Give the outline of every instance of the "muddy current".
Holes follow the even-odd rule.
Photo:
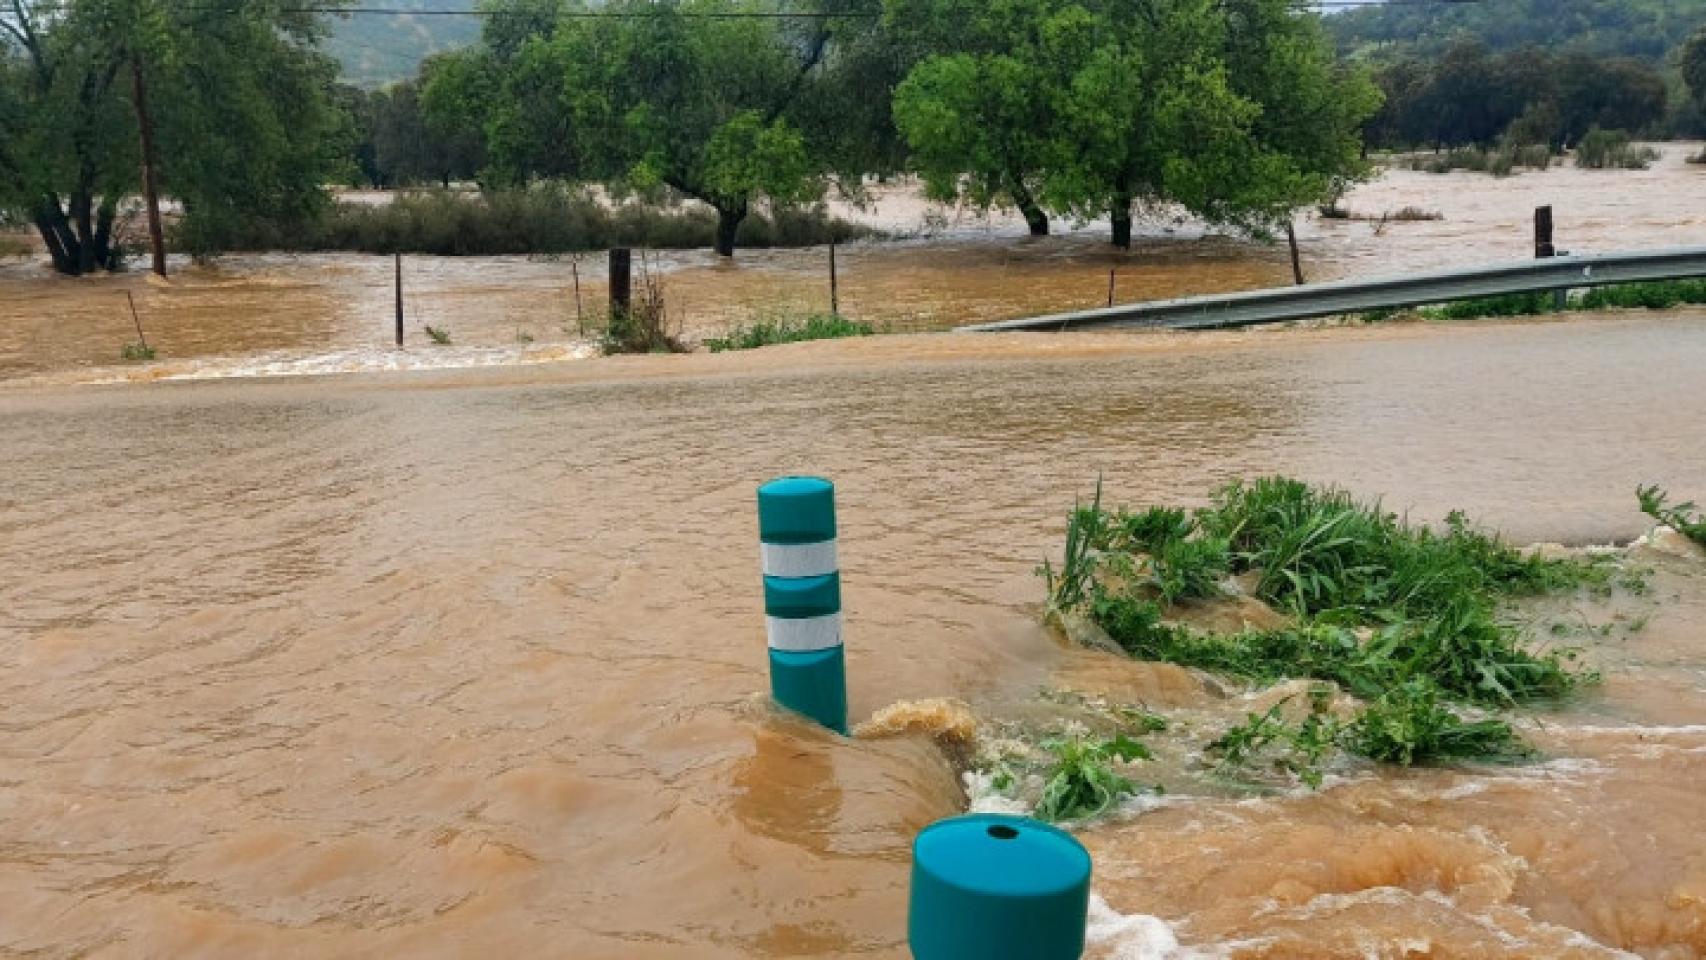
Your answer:
[[[592,356],[591,335],[608,299],[604,257],[403,257],[405,350],[394,350],[393,259],[354,254],[231,255],[203,265],[174,256],[170,281],[155,280],[141,268],[116,277],[57,278],[38,260],[0,259],[0,382],[18,379],[85,382],[547,363]],[[844,314],[883,329],[910,331],[1085,308],[1128,302],[1288,284],[1293,278],[1285,244],[1234,239],[1161,211],[1144,219],[1132,251],[1119,253],[1106,244],[1106,223],[1056,222],[1057,235],[1033,240],[1010,212],[985,217],[922,202],[913,186],[874,187],[865,207],[836,204],[836,212],[898,238],[843,245],[838,252],[837,303]],[[1706,243],[1706,204],[1688,202],[1706,189],[1706,166],[1685,162],[1701,145],[1669,142],[1648,171],[1594,171],[1565,166],[1501,179],[1465,171],[1442,176],[1396,168],[1351,192],[1340,205],[1353,219],[1325,219],[1306,211],[1298,222],[1304,274],[1312,280],[1378,276],[1530,258],[1534,207],[1554,205],[1559,249],[1587,253]],[[691,343],[743,324],[826,311],[831,303],[827,248],[743,251],[730,263],[702,250],[643,253],[635,269],[660,281],[669,325]],[[136,322],[159,357],[155,363],[119,365],[120,350],[137,339]],[[1438,220],[1392,220],[1407,207]],[[447,334],[448,346],[431,341],[428,326]]]
[[[1566,704],[1516,716],[1542,759],[1515,768],[1342,769],[1321,790],[1231,791],[1196,774],[1196,747],[1280,693],[1231,690],[1186,671],[1075,648],[1043,626],[1037,563],[1059,551],[1065,512],[1101,479],[1111,502],[1195,504],[1224,479],[1279,472],[1342,485],[1426,521],[1460,508],[1519,543],[1625,544],[1647,530],[1632,493],[1643,482],[1699,498],[1706,487],[1706,310],[1521,322],[1184,335],[906,335],[726,353],[523,364],[508,347],[456,346],[490,368],[87,386],[66,381],[125,378],[66,353],[0,391],[0,955],[39,957],[903,957],[909,844],[919,828],[976,800],[930,731],[840,740],[769,707],[752,491],[769,476],[809,470],[838,483],[852,720],[909,702],[956,698],[984,725],[1038,713],[1066,692],[1144,706],[1174,720],[1145,779],[1169,786],[1078,832],[1095,857],[1092,958],[1706,957],[1706,559],[1637,548],[1628,562],[1651,568],[1648,591],[1568,597],[1522,613],[1543,641],[1579,644],[1604,681]],[[235,270],[150,285],[128,277],[102,283],[206,304],[164,314],[208,339],[206,357],[156,364],[161,378],[271,364],[365,370],[387,355],[342,338],[351,287],[257,288],[314,261],[256,258]],[[444,281],[471,317],[501,315],[470,261]],[[0,311],[73,332],[83,321],[4,297]],[[278,338],[231,348],[221,309]],[[993,258],[994,244],[968,237],[943,257]],[[1225,241],[1187,238],[1160,254],[1183,260]],[[495,291],[545,264],[493,265]],[[1244,254],[1242,270],[1289,270],[1280,259]],[[987,302],[1025,296],[1020,278]]]

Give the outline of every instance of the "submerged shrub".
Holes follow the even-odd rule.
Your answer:
[[[1649,146],[1632,144],[1629,135],[1623,131],[1602,129],[1596,126],[1588,131],[1577,146],[1575,160],[1576,166],[1591,169],[1645,169],[1661,155]]]
[[[400,252],[447,256],[556,254],[620,246],[687,250],[713,245],[717,215],[698,206],[670,206],[632,202],[613,204],[554,182],[521,188],[470,193],[445,190],[397,193],[386,204],[332,203],[295,222],[251,220],[181,225],[176,240],[195,252],[266,250],[309,251],[335,250],[387,254]],[[737,246],[748,248],[815,245],[876,235],[873,230],[831,216],[822,204],[749,215],[737,235]]]
[[[1425,680],[1415,679],[1403,683],[1374,701],[1344,728],[1342,743],[1350,752],[1377,761],[1404,765],[1456,760],[1511,761],[1532,757],[1535,751],[1520,739],[1508,723],[1498,719],[1467,720],[1439,703],[1439,690]]]

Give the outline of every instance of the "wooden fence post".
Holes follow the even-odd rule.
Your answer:
[[[611,319],[628,314],[631,304],[631,250],[627,248],[611,248],[608,255],[609,293]]]

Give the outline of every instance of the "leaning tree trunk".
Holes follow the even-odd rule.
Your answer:
[[[1022,179],[1016,176],[1011,176],[1009,191],[1016,206],[1023,215],[1029,229],[1030,235],[1034,237],[1048,235],[1050,231],[1050,224],[1047,216],[1037,203],[1034,197],[1024,185]]]
[[[79,263],[75,240],[56,199],[50,203],[44,202],[39,208],[33,220],[51,258],[55,270],[62,274],[73,276],[79,275]]]
[[[735,251],[736,237],[739,227],[748,214],[748,205],[745,200],[727,207],[717,206],[718,220],[715,243],[716,254],[726,257],[732,257]]]
[[[1110,209],[1111,239],[1114,246],[1130,250],[1132,238],[1132,199],[1129,194],[1121,192],[1116,194]]]

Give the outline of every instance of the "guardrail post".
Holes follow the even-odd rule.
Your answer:
[[[759,487],[757,495],[772,694],[779,705],[804,715],[839,733],[847,734],[846,688],[833,483],[820,477],[781,477]]]
[[[1538,260],[1555,256],[1556,250],[1553,240],[1553,208],[1549,205],[1536,208],[1534,212],[1534,234],[1535,256]]]
[[[1084,950],[1092,865],[1090,855],[1076,839],[1061,829],[1024,817],[982,814],[950,818],[927,826],[915,839],[908,918],[908,941],[915,960],[1078,960]]]

